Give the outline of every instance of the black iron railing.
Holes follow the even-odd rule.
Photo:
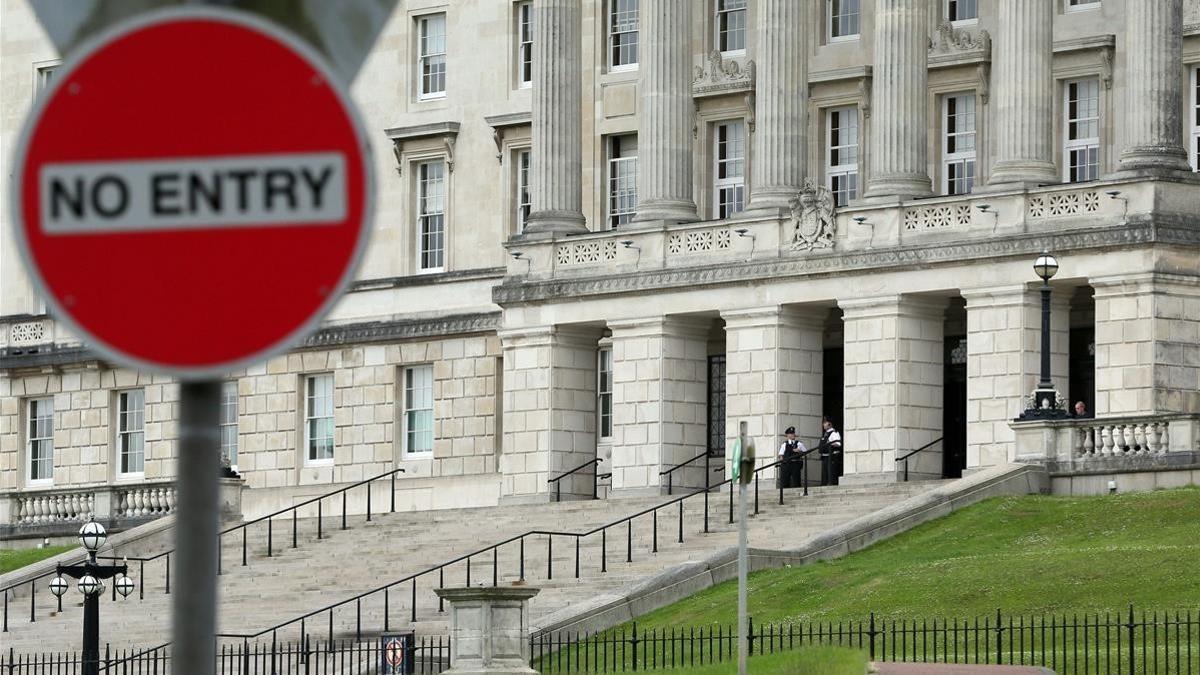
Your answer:
[[[660,485],[662,476],[667,476],[668,495],[673,495],[673,475],[678,470],[702,459],[705,460],[705,485],[707,486],[710,482],[710,470],[708,465],[708,461],[711,456],[711,452],[705,451],[679,464],[659,472],[660,480]]]
[[[897,462],[903,462],[903,482],[908,482],[909,478],[909,459],[915,455],[930,448],[934,445],[941,442],[944,439],[940,437],[922,446],[903,455],[895,460]]]
[[[325,500],[340,498],[340,513],[330,510],[331,515],[340,516],[340,529],[345,530],[348,526],[347,496],[350,491],[366,487],[366,521],[370,522],[379,509],[373,509],[371,487],[378,481],[391,480],[387,511],[395,513],[396,475],[406,471],[402,467],[331,491],[255,519],[241,523],[221,531],[218,536],[218,575],[223,571],[224,542],[232,540],[240,547],[241,566],[248,566],[248,535],[251,527],[266,528],[266,557],[273,557],[276,550],[274,521],[290,519],[290,532],[285,532],[285,538],[290,535],[290,548],[297,548],[299,540],[299,510],[316,503],[315,535],[318,540],[324,537]],[[147,566],[159,563],[162,569],[162,589],[165,594],[171,593],[171,559],[175,549],[170,549],[148,557],[131,557],[97,556],[102,560],[128,560],[131,565],[130,574],[135,576],[139,599],[145,599]],[[29,621],[35,623],[37,616],[37,584],[46,581],[56,574],[53,570],[43,574],[0,589],[2,600],[2,618],[0,632],[8,632],[10,598],[28,586],[29,598]],[[57,598],[57,612],[62,612],[62,599]],[[115,584],[113,584],[112,600],[117,600]]]
[[[603,458],[597,457],[546,481],[549,484],[553,484],[555,489],[555,502],[561,501],[561,480],[574,474],[590,466],[598,466],[599,462],[603,462]],[[592,483],[592,499],[596,499],[598,495],[598,485],[599,475],[593,470]]]

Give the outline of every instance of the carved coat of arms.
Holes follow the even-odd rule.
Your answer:
[[[834,200],[831,191],[823,185],[816,185],[810,180],[806,180],[800,192],[790,200],[791,222],[793,229],[793,239],[791,245],[792,250],[812,250],[818,248],[832,248],[834,244]]]

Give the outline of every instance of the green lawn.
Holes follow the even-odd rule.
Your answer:
[[[69,546],[52,546],[40,549],[36,548],[8,550],[0,550],[0,575],[9,572],[70,550],[77,547],[73,545]]]
[[[760,675],[865,675],[867,668],[867,656],[863,652],[847,649],[827,647],[811,647],[788,652],[752,656],[748,664],[748,671]],[[735,659],[718,665],[690,666],[684,670],[691,675],[724,675],[737,673],[737,663]],[[656,669],[640,672],[651,673],[669,673],[678,674],[682,670],[661,670]]]

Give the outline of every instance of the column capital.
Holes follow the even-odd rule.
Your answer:
[[[987,307],[1012,306],[1030,304],[1038,302],[1038,289],[1031,283],[1016,284],[966,289],[960,289],[960,294],[966,301],[967,309]]]
[[[613,341],[632,337],[667,336],[675,335],[699,337],[708,333],[711,327],[711,320],[703,317],[673,316],[666,315],[660,316],[608,321],[608,325],[612,332]]]
[[[726,329],[774,326],[786,326],[804,328],[823,328],[825,323],[824,318],[795,309],[783,306],[768,306],[764,307],[732,310],[725,310],[721,312],[721,318],[726,322]]]
[[[839,299],[837,304],[843,311],[844,320],[889,316],[903,316],[932,317],[944,313],[948,302],[947,298],[930,298],[897,294],[867,298]]]

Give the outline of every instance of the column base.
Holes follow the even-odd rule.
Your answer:
[[[1181,146],[1165,145],[1161,146],[1136,146],[1125,149],[1121,154],[1119,171],[1134,171],[1148,169],[1154,171],[1181,171],[1192,172],[1186,150]]]
[[[887,203],[891,201],[922,198],[934,196],[931,181],[928,176],[917,174],[909,175],[905,174],[878,177],[871,180],[868,184],[861,201],[865,204]]]
[[[1056,184],[1062,181],[1053,162],[1037,160],[1001,160],[994,163],[987,185],[987,189],[1012,189],[1020,187],[1029,188],[1037,187],[1047,184]]]
[[[672,223],[689,222],[698,221],[697,206],[690,200],[657,199],[639,203],[637,207],[633,222],[637,223],[641,222],[664,221]]]
[[[532,213],[522,235],[531,235],[530,238],[540,238],[556,234],[584,234],[589,232],[584,216],[580,212],[560,210],[545,210]]]

